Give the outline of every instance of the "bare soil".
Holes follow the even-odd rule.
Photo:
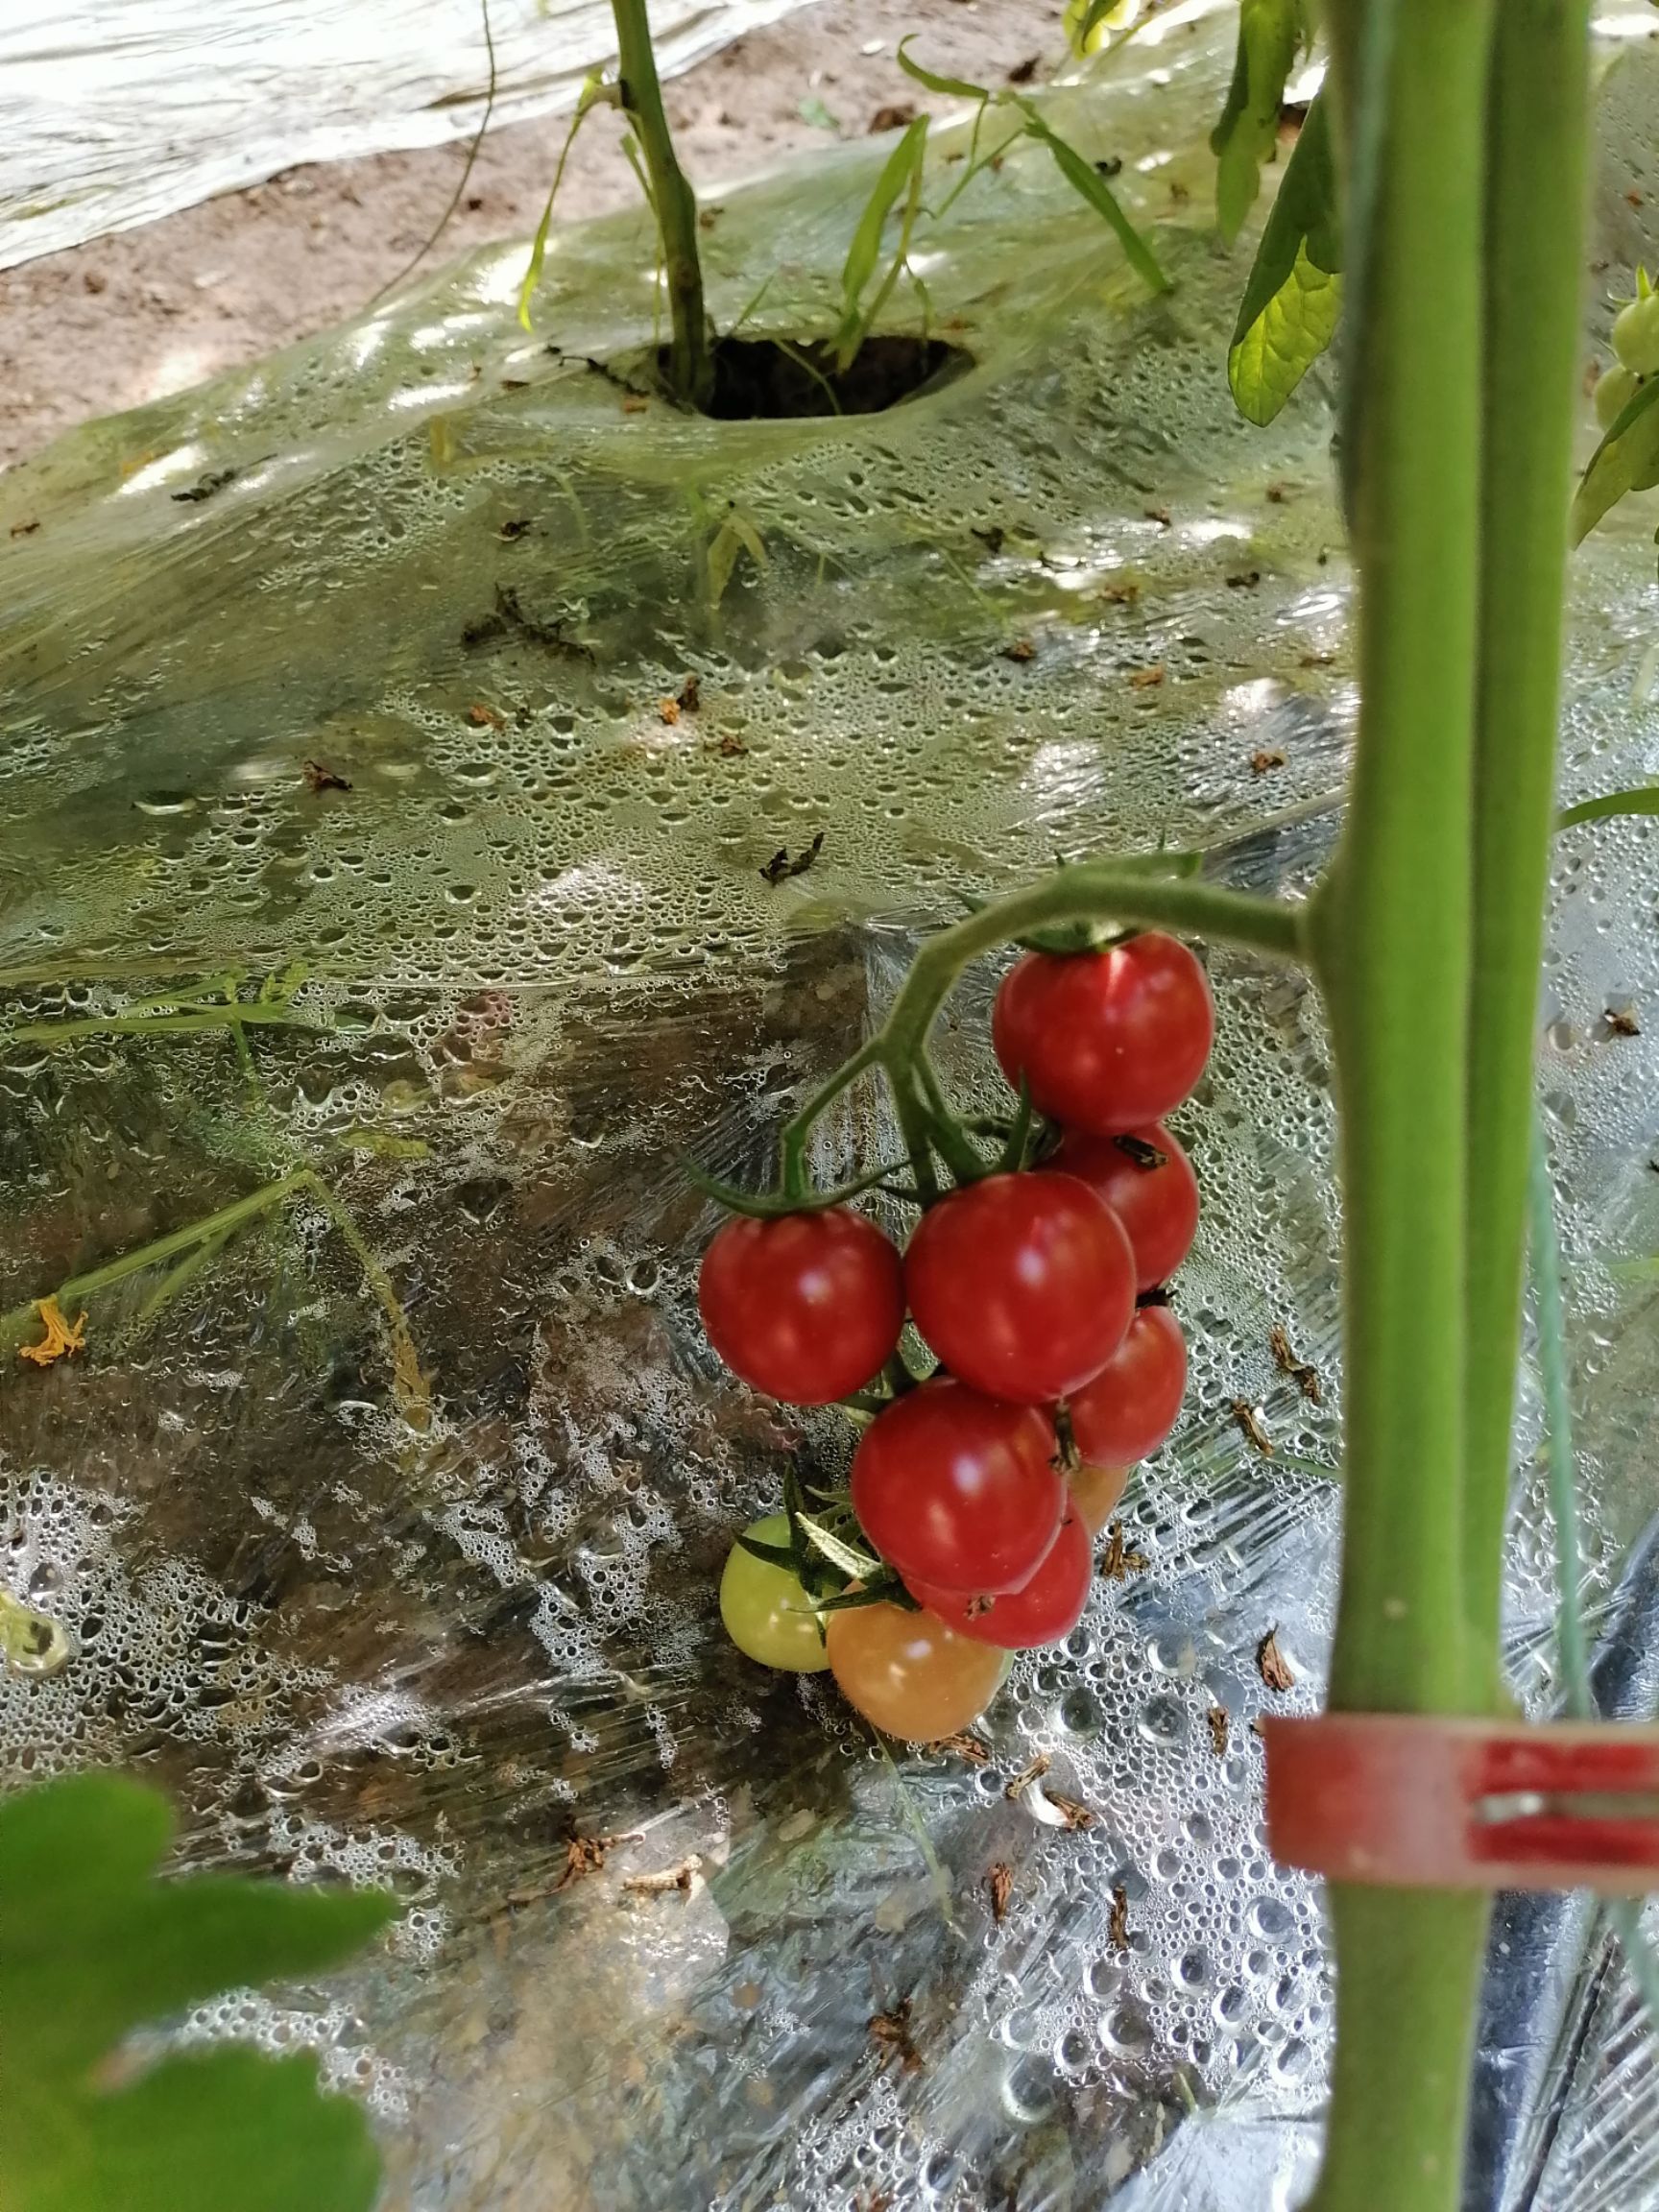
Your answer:
[[[24,458],[80,421],[148,402],[351,318],[402,271],[440,221],[468,157],[465,143],[296,169],[146,226],[0,273],[0,468]],[[1061,0],[823,0],[734,43],[667,85],[667,104],[686,168],[700,188],[712,189],[826,141],[893,128],[934,102],[896,67],[895,47],[911,31],[928,66],[988,84],[1046,75],[1065,60]],[[487,135],[455,213],[427,261],[434,268],[492,241],[533,232],[569,117],[558,114]],[[565,221],[602,212],[628,202],[638,189],[619,151],[620,128],[608,111],[587,122],[560,195]]]

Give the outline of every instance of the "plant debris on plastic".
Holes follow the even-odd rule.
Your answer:
[[[1308,2174],[1329,2054],[1332,1991],[1316,1887],[1268,1859],[1256,1717],[1318,1708],[1334,1599],[1340,1396],[1329,1057],[1311,988],[1230,952],[1212,955],[1220,1026],[1206,1083],[1177,1119],[1208,1198],[1174,1296],[1193,1349],[1188,1410],[1170,1444],[1133,1476],[1085,1620],[1063,1647],[1024,1655],[973,1740],[882,1746],[828,1683],[753,1668],[718,1631],[717,1573],[733,1532],[778,1502],[783,1466],[833,1481],[851,1455],[843,1416],[774,1409],[719,1370],[696,1322],[694,1266],[716,1218],[682,1164],[758,1186],[781,1120],[881,1014],[922,932],[1064,855],[1202,844],[1228,881],[1304,886],[1330,849],[1353,709],[1347,567],[1332,491],[1330,387],[1318,369],[1266,431],[1234,417],[1224,361],[1245,259],[1216,252],[1207,138],[1231,65],[1227,18],[1191,9],[1155,18],[1049,110],[1151,229],[1177,289],[1152,300],[1040,146],[1017,145],[927,238],[933,325],[974,367],[885,414],[763,423],[692,419],[627,388],[654,339],[652,246],[642,219],[555,232],[529,338],[515,319],[524,248],[491,252],[366,321],[201,391],[80,431],[0,483],[5,584],[0,1082],[0,1770],[9,1784],[77,1766],[123,1766],[174,1793],[185,1863],[388,1885],[404,1909],[381,1955],[301,1992],[206,2007],[177,2033],[321,2051],[327,2079],[375,2113],[398,2212],[506,2207],[1265,2207]],[[1562,1188],[1597,1629],[1609,1705],[1648,1710],[1659,1231],[1659,1019],[1615,1035],[1602,1013],[1653,996],[1652,822],[1599,821],[1559,840],[1542,1082]],[[1555,1899],[1498,1923],[1478,2097],[1490,2206],[1659,2205],[1659,2084],[1594,1912]],[[1563,798],[1653,775],[1658,613],[1649,517],[1632,509],[1575,556]],[[854,147],[726,196],[704,244],[724,326],[777,268],[749,334],[822,335],[878,150]],[[1599,249],[1621,268],[1655,250],[1624,190],[1659,168],[1655,63],[1634,45],[1603,80]],[[1507,1635],[1518,1695],[1537,1714],[1554,1701],[1552,1547],[1523,1400]],[[993,1104],[984,967],[940,1056],[959,1093]],[[816,1140],[826,1185],[894,1139],[855,1090]],[[30,1361],[57,1293],[74,1353]]]

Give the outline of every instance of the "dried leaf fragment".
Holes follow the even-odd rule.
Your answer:
[[[490,727],[497,731],[505,731],[507,725],[505,715],[498,709],[482,701],[473,701],[467,709],[467,720],[475,727]]]
[[[960,1732],[929,1743],[926,1748],[937,1754],[958,1756],[974,1767],[983,1767],[988,1763],[990,1755],[989,1747],[981,1739],[968,1732]]]
[[[36,1303],[36,1310],[45,1333],[40,1342],[19,1347],[19,1357],[43,1369],[59,1359],[84,1348],[84,1329],[87,1316],[84,1310],[72,1324],[63,1314],[55,1294]]]
[[[1225,1707],[1216,1704],[1210,1708],[1207,1715],[1207,1721],[1212,1748],[1217,1758],[1223,1757],[1227,1751],[1230,1734],[1230,1717]]]
[[[1035,658],[1036,649],[1033,641],[1027,637],[1021,637],[1000,649],[1000,658],[1017,662],[1027,662]]]
[[[1006,1784],[1004,1794],[1009,1802],[1019,1802],[1029,1789],[1048,1771],[1051,1764],[1050,1755],[1038,1754]]]
[[[1293,1351],[1284,1325],[1275,1323],[1270,1331],[1269,1344],[1276,1365],[1294,1380],[1303,1397],[1315,1406],[1323,1404],[1322,1387],[1317,1370],[1311,1363],[1299,1359]]]
[[[1121,1521],[1115,1520],[1109,1524],[1107,1553],[1098,1570],[1102,1578],[1117,1581],[1124,1581],[1129,1574],[1146,1571],[1150,1563],[1146,1555],[1127,1544]]]
[[[1230,1405],[1232,1418],[1254,1449],[1263,1456],[1270,1458],[1274,1455],[1274,1448],[1258,1408],[1244,1398],[1235,1398]]]
[[[1128,1950],[1130,1943],[1130,1933],[1128,1915],[1129,1899],[1126,1887],[1121,1883],[1114,1886],[1108,1926],[1108,1934],[1113,1946],[1119,1950]]]
[[[924,2062],[916,2047],[909,2025],[913,2002],[905,1997],[890,2010],[873,2015],[868,2024],[870,2037],[881,2054],[883,2063],[890,2057],[897,2057],[905,2072],[921,2071]]]
[[[329,790],[349,791],[353,788],[351,782],[319,760],[308,758],[302,764],[302,776],[307,788],[314,794]]]
[[[722,735],[712,749],[717,751],[721,757],[730,758],[747,757],[749,749],[735,733],[728,732]]]
[[[677,705],[684,713],[695,713],[701,709],[700,678],[695,672],[686,674],[677,698]]]
[[[1608,1007],[1603,1014],[1603,1020],[1610,1036],[1629,1038],[1641,1035],[1639,1023],[1633,1012],[1627,1008],[1618,1009]]]
[[[1013,1883],[1013,1868],[1008,1862],[996,1862],[989,1870],[988,1879],[993,1915],[997,1924],[1000,1925],[1006,1920]]]
[[[551,1886],[550,1893],[559,1891],[589,1874],[603,1869],[609,1851],[620,1842],[633,1839],[630,1836],[616,1834],[598,1837],[574,1837],[567,1843],[565,1870]]]
[[[1094,1811],[1079,1800],[1059,1791],[1048,1791],[1044,1793],[1046,1804],[1060,1816],[1060,1826],[1070,1832],[1085,1831],[1094,1826],[1096,1816]]]
[[[1286,755],[1282,748],[1262,748],[1254,752],[1251,757],[1252,771],[1259,776],[1286,765]]]
[[[1165,680],[1166,669],[1162,663],[1132,670],[1129,677],[1130,687],[1141,690],[1161,686]]]
[[[1286,1693],[1294,1687],[1296,1679],[1279,1647],[1276,1628],[1268,1631],[1258,1647],[1257,1665],[1262,1680],[1267,1689],[1277,1694]]]
[[[1145,518],[1155,521],[1166,528],[1171,527],[1171,516],[1167,507],[1147,505],[1142,511]]]
[[[825,841],[825,832],[821,830],[815,833],[809,845],[791,860],[786,848],[781,848],[758,872],[763,880],[774,885],[803,874],[811,867],[821,852]]]
[[[699,1876],[702,1863],[700,1855],[693,1853],[676,1866],[624,1879],[620,1886],[623,1891],[645,1895],[662,1894],[674,1891],[689,1894]]]

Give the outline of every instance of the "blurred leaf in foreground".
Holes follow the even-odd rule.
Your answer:
[[[346,2100],[321,2095],[310,2056],[272,2061],[250,2050],[226,2047],[170,2056],[149,2067],[131,2064],[120,2047],[132,2031],[228,1989],[324,1969],[344,1958],[385,1923],[396,1908],[381,1892],[318,1891],[237,1877],[154,1878],[173,1834],[170,1812],[159,1794],[128,1781],[89,1774],[18,1793],[0,1806],[0,2205],[8,2212],[368,2212],[378,2190],[378,2161],[361,2110]]]

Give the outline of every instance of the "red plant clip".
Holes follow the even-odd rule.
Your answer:
[[[1313,1719],[1264,1719],[1261,1724],[1267,1750],[1267,1822],[1270,1846],[1278,1860],[1345,1883],[1407,1887],[1552,1889],[1586,1887],[1612,1894],[1636,1894],[1659,1886],[1659,1728],[1621,1724],[1523,1723],[1431,1716],[1330,1714]]]

